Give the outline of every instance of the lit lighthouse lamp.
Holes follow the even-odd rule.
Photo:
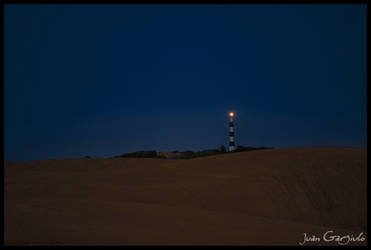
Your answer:
[[[229,122],[229,152],[231,152],[235,150],[235,145],[234,128],[234,114],[235,113],[231,112],[229,114],[230,119]]]

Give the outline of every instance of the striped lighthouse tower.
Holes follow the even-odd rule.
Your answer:
[[[229,152],[234,151],[235,147],[235,143],[234,128],[234,113],[232,112],[230,113],[229,114],[230,119],[229,122]]]

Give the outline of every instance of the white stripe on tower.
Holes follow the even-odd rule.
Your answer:
[[[230,119],[229,124],[229,152],[234,151],[235,147],[234,130],[234,113],[232,112],[230,113],[229,114]]]

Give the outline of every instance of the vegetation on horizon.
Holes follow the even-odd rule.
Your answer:
[[[272,149],[272,147],[246,147],[239,145],[237,147],[235,151],[229,152],[226,149],[224,145],[223,145],[216,149],[211,149],[199,151],[195,152],[190,150],[180,152],[177,150],[170,152],[177,155],[171,158],[174,159],[188,159],[202,157],[215,155],[222,154],[239,152],[257,150],[268,149]],[[162,154],[158,154],[156,150],[151,150],[149,151],[140,151],[124,154],[117,156],[114,157],[117,158],[124,157],[127,158],[168,158]]]

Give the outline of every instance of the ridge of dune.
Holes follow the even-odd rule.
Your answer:
[[[366,230],[366,149],[347,147],[300,147],[259,150],[183,160],[122,158],[104,159],[68,159],[5,163],[4,174],[5,189],[4,194],[5,242],[59,242],[67,244],[243,244],[252,245],[297,244],[305,232],[321,232],[332,229],[344,233],[348,232],[357,233]]]

